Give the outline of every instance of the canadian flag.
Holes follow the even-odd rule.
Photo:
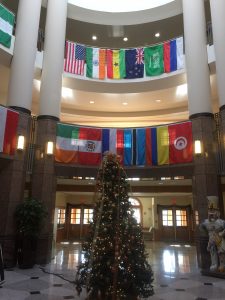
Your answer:
[[[19,117],[19,113],[2,106],[0,106],[0,152],[2,152],[6,154],[13,155],[15,151],[16,147],[17,135],[17,129]]]

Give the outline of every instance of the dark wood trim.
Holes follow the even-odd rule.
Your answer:
[[[174,209],[172,208],[179,209],[188,209],[190,214],[192,214],[192,207],[189,203],[189,205],[167,205],[157,204],[157,214],[159,214],[159,210],[160,208],[167,209]]]
[[[195,119],[201,117],[207,117],[214,118],[214,117],[213,113],[205,112],[201,112],[203,113],[196,113],[189,116],[189,118],[190,120]]]
[[[26,114],[31,115],[31,111],[25,108],[17,106],[9,106],[9,108],[13,109],[19,112],[25,113]]]
[[[124,168],[128,177],[156,178],[163,177],[185,176],[185,178],[192,178],[193,172],[193,163],[188,163],[186,164],[173,165],[142,167],[133,166],[131,167],[126,167]],[[64,164],[55,162],[55,166],[56,176],[63,176],[68,177],[79,176],[83,177],[87,176],[92,177],[97,177],[98,168],[89,166],[73,165]]]
[[[60,119],[57,117],[49,115],[39,115],[37,118],[37,120],[53,120],[58,122]]]
[[[132,186],[132,192],[155,193],[167,193],[171,192],[178,193],[192,193],[192,186],[181,186],[183,185],[175,186],[176,185],[172,186],[161,185],[159,186],[155,185],[153,186]],[[62,184],[58,184],[57,187],[57,191],[79,192],[92,192],[92,193],[96,192],[96,186],[94,185],[72,185]]]
[[[225,110],[225,105],[223,105],[219,108],[220,112]]]

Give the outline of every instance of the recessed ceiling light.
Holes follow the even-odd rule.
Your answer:
[[[123,39],[125,42],[129,40],[127,39],[129,38],[125,37]]]
[[[156,38],[160,37],[160,33],[158,31],[156,34],[155,32],[155,37],[158,37]]]
[[[73,93],[72,89],[64,87],[62,87],[61,92],[62,97],[65,98],[72,98],[73,97]]]
[[[126,102],[121,103],[124,105],[128,105],[128,103]]]
[[[156,99],[158,100],[155,100],[155,102],[159,102],[158,103],[162,101],[160,99]]]
[[[97,40],[97,36],[93,35],[92,38],[92,40]]]
[[[177,96],[186,96],[187,94],[187,84],[182,84],[184,85],[177,86],[176,93]]]
[[[92,104],[96,103],[93,101],[88,102],[91,104]]]

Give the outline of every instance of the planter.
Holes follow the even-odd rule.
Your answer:
[[[24,269],[31,268],[35,265],[35,261],[37,246],[37,239],[36,237],[32,237],[20,236],[22,237],[18,237],[17,244],[17,260],[19,268]]]

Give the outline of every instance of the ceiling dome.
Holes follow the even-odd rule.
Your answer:
[[[112,12],[131,12],[149,9],[155,8],[169,3],[175,1],[173,0],[150,0],[152,1],[146,0],[139,1],[133,0],[116,0],[110,1],[100,0],[96,1],[90,0],[69,0],[69,3],[83,8],[97,11]]]

